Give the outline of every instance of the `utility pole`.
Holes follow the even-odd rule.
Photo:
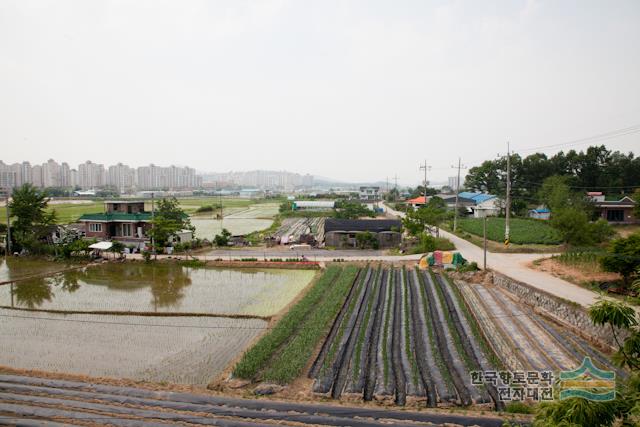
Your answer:
[[[12,252],[11,251],[11,236],[10,219],[9,196],[9,192],[7,189],[6,196],[6,211],[7,231],[6,238],[5,253],[5,257]]]
[[[424,170],[424,189],[425,205],[427,201],[427,171],[432,168],[431,167],[427,165],[427,162],[425,158],[424,164],[420,165],[420,170]]]
[[[394,190],[395,188],[394,197],[394,202],[397,201],[398,191],[398,187],[397,182],[398,178],[396,173],[394,176],[394,183],[395,181]]]
[[[457,173],[456,189],[455,206],[454,219],[453,232],[455,233],[457,229],[458,217],[459,200],[460,184],[460,169],[466,169],[466,166],[461,164],[461,160],[460,156],[458,160]],[[456,168],[453,165],[452,168]]]
[[[511,198],[510,194],[511,190],[511,183],[510,160],[510,151],[509,142],[507,142],[507,171],[506,194],[506,206],[505,229],[505,233],[504,242],[505,246],[509,246],[510,236],[510,214]]]
[[[486,212],[484,212],[483,219],[483,270],[487,270],[487,219]]]
[[[155,217],[155,209],[154,196],[154,192],[151,192],[152,210],[152,234],[151,238],[152,252],[154,256],[155,260],[157,257],[154,238],[153,235],[154,235],[153,230],[155,229],[155,225],[154,221]]]

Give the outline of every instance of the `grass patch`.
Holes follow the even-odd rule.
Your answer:
[[[326,291],[326,295],[298,328],[296,335],[276,357],[272,362],[264,375],[264,379],[282,384],[287,384],[299,376],[307,363],[318,343],[325,334],[328,327],[340,310],[358,271],[357,267],[351,266],[346,268],[331,287]]]
[[[508,413],[525,414],[531,414],[534,412],[534,408],[530,405],[528,405],[523,402],[518,401],[514,401],[507,404],[505,407],[504,411]]]
[[[548,223],[540,220],[517,218],[510,219],[510,242],[516,244],[538,244],[553,245],[562,243],[562,239],[560,233],[549,225]],[[505,224],[505,218],[491,217],[487,219],[487,238],[492,241],[503,242],[504,238]],[[465,232],[479,236],[483,236],[483,220],[480,218],[462,218],[458,224],[460,229]]]
[[[277,324],[269,333],[261,338],[255,346],[245,353],[234,369],[234,375],[241,378],[252,379],[264,368],[269,360],[273,357],[273,353],[292,336],[299,327],[307,315],[316,307],[330,287],[331,283],[342,274],[342,267],[330,266],[317,281],[312,288]]]

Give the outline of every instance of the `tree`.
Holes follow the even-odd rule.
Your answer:
[[[640,188],[636,188],[631,198],[635,201],[635,206],[633,210],[634,217],[637,219],[640,219]]]
[[[229,240],[230,236],[231,238],[231,234],[226,228],[222,228],[221,234],[217,234],[214,238],[215,244],[220,247],[227,246],[228,246]]]
[[[366,232],[356,234],[356,240],[359,248],[364,249],[368,248],[379,249],[379,243],[377,239],[374,234],[368,231],[364,231]]]
[[[552,211],[559,211],[567,207],[575,205],[577,201],[576,197],[572,194],[568,184],[569,178],[565,176],[554,175],[545,179],[538,193],[538,200]]]
[[[601,260],[602,267],[607,271],[620,273],[623,276],[625,284],[629,283],[631,278],[635,275],[640,267],[640,233],[635,233],[625,238],[621,238],[613,241],[610,246],[608,255],[604,256]]]
[[[196,229],[191,224],[188,216],[180,206],[176,198],[171,198],[163,199],[159,201],[152,223],[153,227],[150,233],[156,247],[162,247],[166,246],[170,238],[177,232],[184,229],[193,231]]]
[[[410,193],[410,198],[414,198],[422,196],[425,196],[425,188],[423,185],[419,185],[413,189],[409,188],[408,192]],[[427,186],[426,191],[426,195],[428,196],[432,196],[438,194],[438,190],[434,188],[430,187]]]
[[[39,190],[30,184],[25,184],[14,191],[12,195],[12,200],[9,204],[10,211],[13,218],[12,229],[13,240],[22,248],[30,250],[35,250],[40,240],[46,237],[49,226],[55,223],[55,211],[49,212],[47,210],[49,198],[45,192]]]
[[[621,302],[606,300],[600,300],[589,309],[589,315],[593,324],[609,328],[618,348],[612,359],[618,366],[629,368],[630,374],[626,380],[619,380],[615,399],[611,401],[598,402],[576,397],[541,404],[538,409],[534,423],[534,427],[569,426],[610,426],[614,424],[622,426],[640,425],[640,331],[638,317],[634,309]],[[625,341],[620,341],[620,335],[626,335]]]
[[[412,236],[417,236],[423,232],[430,225],[438,228],[443,221],[447,218],[449,214],[446,208],[446,204],[443,199],[436,197],[432,197],[427,204],[416,210],[409,210],[403,220],[403,225]]]
[[[375,213],[365,205],[359,202],[351,201],[337,201],[336,204],[336,210],[335,217],[343,219],[356,219],[362,217],[375,217]]]

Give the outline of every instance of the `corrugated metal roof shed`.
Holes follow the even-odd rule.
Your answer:
[[[345,231],[349,232],[366,231],[375,232],[392,231],[392,229],[399,232],[402,224],[400,220],[390,220],[366,219],[362,220],[358,219],[341,219],[330,218],[326,219],[324,228],[325,233],[333,231]]]

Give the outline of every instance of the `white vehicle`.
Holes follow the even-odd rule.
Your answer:
[[[291,245],[290,248],[292,250],[306,250],[311,249],[311,246],[308,244],[293,244],[295,245]]]

